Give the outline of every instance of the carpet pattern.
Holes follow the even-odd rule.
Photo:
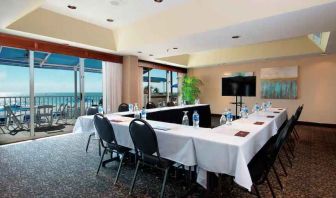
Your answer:
[[[133,195],[128,195],[129,187],[134,171],[134,165],[130,162],[124,164],[117,186],[112,184],[117,171],[118,163],[115,162],[108,164],[106,168],[102,168],[98,176],[96,176],[96,171],[99,161],[97,141],[92,141],[89,152],[85,154],[85,148],[88,134],[68,134],[59,136],[41,139],[10,145],[0,146],[0,197],[158,197],[163,177],[163,173],[148,169],[139,172]],[[295,150],[296,157],[293,161],[293,168],[289,168],[285,157],[281,157],[287,166],[288,177],[281,177],[285,190],[281,192],[272,172],[270,178],[277,197],[336,197],[336,129],[307,126],[299,126],[298,129],[301,139]],[[175,180],[173,171],[167,182],[165,197],[179,197],[186,191],[182,184],[184,179]],[[218,191],[212,192],[206,192],[199,186],[189,197],[220,197]],[[235,184],[229,197],[256,197]],[[259,187],[262,197],[272,197],[266,184]],[[277,170],[282,174],[282,170],[277,161]]]

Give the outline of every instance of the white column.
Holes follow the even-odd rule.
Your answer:
[[[84,81],[85,83],[84,74],[85,69],[84,66],[84,58],[80,58],[79,60],[80,72],[80,95],[81,93],[80,109],[81,115],[85,115],[85,96]]]
[[[30,136],[35,136],[34,126],[35,118],[35,106],[34,89],[34,51],[29,50],[29,77],[30,81],[29,82],[30,86],[29,86],[30,104]]]

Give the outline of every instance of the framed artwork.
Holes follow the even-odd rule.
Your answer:
[[[298,66],[293,66],[289,67],[285,67],[265,68],[261,69],[261,97],[265,99],[297,99],[298,95],[298,86],[297,82],[298,76]]]

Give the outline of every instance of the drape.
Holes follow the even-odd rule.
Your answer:
[[[109,62],[103,62],[103,104],[104,112],[107,113],[117,112],[118,111],[118,107],[122,102],[122,64]]]

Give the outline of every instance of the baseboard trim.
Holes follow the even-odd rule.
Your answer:
[[[328,128],[336,128],[336,124],[319,123],[314,122],[298,121],[298,125],[311,126],[325,127]]]

